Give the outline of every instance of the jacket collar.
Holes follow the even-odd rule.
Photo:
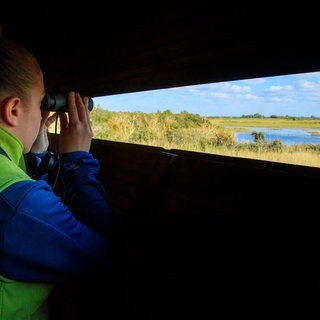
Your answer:
[[[18,138],[9,132],[7,130],[0,126],[0,146],[14,163],[19,166],[22,170],[26,171],[26,169],[24,157],[24,148],[22,144],[18,139]]]

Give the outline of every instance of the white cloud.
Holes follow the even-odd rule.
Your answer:
[[[292,91],[294,89],[292,85],[288,85],[282,86],[278,85],[274,85],[269,87],[265,90],[268,92],[275,92],[288,91]]]
[[[287,103],[291,102],[290,103],[294,101],[295,100],[288,97],[282,97],[276,96],[278,97],[271,97],[270,100],[272,102],[283,103]]]
[[[299,82],[300,86],[304,89],[310,90],[309,89],[313,90],[311,89],[316,89],[317,87],[317,85],[311,82],[306,80],[303,80]]]
[[[237,94],[236,97],[237,98],[249,100],[258,100],[259,98],[259,97],[250,93],[246,94],[240,94],[242,95]]]
[[[248,86],[231,85],[230,85],[230,88],[229,86],[230,91],[238,93],[246,93],[251,92],[251,88]]]

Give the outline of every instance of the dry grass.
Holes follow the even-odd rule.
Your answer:
[[[116,112],[110,112],[97,108],[91,112],[91,117],[94,134],[94,138],[156,146],[168,149],[177,149],[215,154],[226,155],[236,157],[247,158],[302,165],[314,167],[320,167],[320,149],[314,150],[308,150],[305,146],[293,147],[285,147],[278,151],[261,148],[255,150],[248,148],[236,148],[237,144],[232,130],[225,129],[224,126],[233,126],[237,125],[241,126],[278,127],[297,127],[320,128],[320,120],[314,120],[256,119],[226,118],[210,119],[186,113],[176,115],[168,111],[161,113],[154,113],[150,114],[142,113]],[[49,131],[53,132],[52,127]]]

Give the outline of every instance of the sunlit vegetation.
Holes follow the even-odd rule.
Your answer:
[[[169,110],[153,113],[131,112],[111,112],[96,106],[91,113],[91,117],[94,134],[94,138],[108,140],[163,147],[167,149],[177,149],[257,159],[310,166],[320,167],[320,145],[297,145],[285,146],[279,139],[267,143],[262,132],[252,132],[254,142],[236,143],[234,130],[225,127],[234,126],[280,127],[320,128],[320,118],[314,118],[278,117],[274,116],[269,118],[249,116],[238,118],[221,118],[205,117],[195,114],[191,114],[185,111],[175,114]]]

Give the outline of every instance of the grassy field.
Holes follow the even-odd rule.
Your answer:
[[[154,113],[130,112],[112,112],[96,107],[91,111],[91,116],[94,138],[162,147],[166,149],[177,149],[247,158],[258,159],[277,162],[296,164],[305,166],[320,167],[320,145],[301,145],[285,146],[279,141],[268,143],[262,139],[251,143],[237,143],[235,137],[235,129],[228,129],[229,126],[238,126],[237,130],[245,130],[245,127],[294,128],[309,128],[320,129],[320,119],[305,119],[289,117],[277,118],[246,118],[242,117],[236,118],[228,117],[222,118],[204,117],[186,112],[175,114],[168,110]]]
[[[214,125],[225,127],[231,126],[248,127],[255,127],[276,128],[307,128],[320,129],[320,119],[298,119],[289,117],[287,118],[240,118],[232,118],[226,117],[224,118],[210,118],[210,122]]]

